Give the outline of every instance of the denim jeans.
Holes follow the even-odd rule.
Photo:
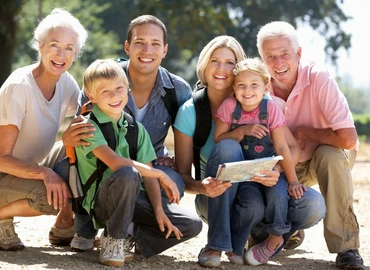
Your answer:
[[[232,251],[238,255],[243,254],[244,247],[250,233],[252,232],[254,238],[261,241],[267,237],[269,228],[265,224],[266,222],[264,213],[266,209],[264,198],[264,193],[259,184],[252,182],[246,182],[244,183],[236,183],[223,194],[215,198],[208,198],[203,195],[197,195],[195,203],[197,212],[209,226],[208,235],[208,242],[206,247],[218,250],[227,251]],[[288,202],[288,220],[291,224],[290,230],[284,233],[285,242],[296,230],[308,228],[318,223],[325,215],[326,210],[324,201],[321,194],[308,187],[302,198],[298,200],[290,198]],[[230,162],[245,160],[239,143],[231,139],[227,139],[219,142],[213,149],[207,164],[206,172],[206,176],[215,176],[217,169],[219,163]],[[282,173],[279,182],[283,181],[285,176]],[[281,187],[279,183],[278,188]]]

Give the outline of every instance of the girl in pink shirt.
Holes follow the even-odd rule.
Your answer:
[[[259,185],[266,203],[265,216],[263,221],[265,230],[270,235],[265,241],[250,248],[245,255],[246,263],[253,265],[258,265],[266,262],[283,243],[283,235],[291,230],[291,225],[287,218],[289,195],[298,199],[302,197],[306,187],[300,184],[296,175],[289,148],[285,138],[283,128],[286,124],[283,113],[273,101],[264,97],[268,92],[270,81],[269,73],[262,62],[257,58],[250,58],[239,62],[235,67],[234,72],[235,76],[233,86],[235,97],[226,99],[219,108],[216,115],[215,139],[216,143],[223,139],[230,138],[239,141],[242,147],[244,158],[248,160],[278,155],[282,155],[284,159],[279,162],[284,172],[275,186],[268,187],[252,182],[242,182],[238,185]]]

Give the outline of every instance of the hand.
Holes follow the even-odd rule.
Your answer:
[[[170,203],[176,203],[178,204],[180,200],[180,194],[176,184],[167,174],[162,171],[160,171],[161,175],[159,179],[160,184],[164,189],[168,198]]]
[[[172,157],[157,157],[156,161],[155,162],[156,165],[165,166],[171,167],[173,170],[177,171],[177,168],[175,163],[175,159],[174,157],[170,158]]]
[[[265,186],[270,187],[274,186],[277,182],[279,178],[280,174],[278,171],[270,170],[272,171],[268,170],[259,172],[265,176],[256,176],[252,178],[252,181],[259,183]]]
[[[249,125],[244,125],[240,128],[243,128],[244,136],[248,135],[249,136],[253,136],[259,139],[260,139],[268,134],[269,130],[268,128],[263,125],[259,124],[247,124]]]
[[[72,120],[71,123],[65,131],[62,136],[63,143],[66,147],[68,145],[73,147],[80,146],[87,146],[91,144],[83,139],[95,136],[94,135],[94,131],[96,130],[93,125],[92,123],[88,123],[86,118],[82,116],[78,116],[78,117]]]
[[[179,229],[175,226],[173,225],[169,219],[162,210],[160,213],[156,213],[156,219],[159,226],[161,232],[165,232],[165,228],[167,228],[167,232],[165,238],[168,239],[173,232],[176,238],[176,239],[180,240],[183,235]]]
[[[46,169],[46,173],[44,179],[44,183],[46,187],[48,204],[51,205],[53,204],[54,209],[60,209],[64,207],[67,203],[68,198],[72,197],[68,186],[64,179],[51,169],[49,168],[44,168]]]
[[[300,149],[304,151],[305,149],[305,134],[306,136],[309,132],[309,128],[308,128],[304,126],[299,126],[301,127],[297,127],[292,134],[294,134],[293,135],[297,141],[298,145],[299,145]]]
[[[306,190],[307,192],[307,187],[302,184],[298,182],[298,180],[290,183],[289,184],[288,191],[290,196],[294,197],[296,199],[300,199],[303,195]]]
[[[222,181],[215,180],[215,179],[211,177],[208,177],[202,180],[203,189],[203,191],[202,193],[208,197],[213,198],[214,198],[224,193],[228,188],[232,186],[232,185],[230,182]]]

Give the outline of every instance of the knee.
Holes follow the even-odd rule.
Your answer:
[[[140,174],[134,167],[128,166],[123,166],[114,172],[111,177],[116,180],[115,182],[117,186],[134,187],[132,188],[140,186],[142,182],[142,178]],[[126,185],[121,185],[122,183],[123,181]]]
[[[188,222],[186,236],[190,238],[197,236],[202,230],[203,226],[203,222],[202,221],[198,216],[194,214],[195,215],[188,216]]]
[[[38,181],[41,183],[35,187],[31,194],[31,195],[28,199],[29,206],[43,214],[50,215],[57,215],[58,211],[60,210],[55,210],[52,205],[49,205],[47,199],[47,193],[45,185],[44,186],[43,181]]]
[[[221,162],[226,162],[239,161],[244,159],[240,143],[233,139],[223,139],[218,143],[214,146],[222,155],[220,158],[222,159]]]
[[[342,149],[333,146],[327,145],[320,145],[316,150],[314,154],[317,161],[321,166],[326,166],[324,167],[331,166],[336,166],[346,161],[346,158]]]

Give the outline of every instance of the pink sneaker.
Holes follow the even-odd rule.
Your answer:
[[[267,243],[267,240],[255,245],[249,249],[247,251],[244,256],[245,262],[250,265],[258,265],[262,264],[267,263],[271,256],[275,253],[276,249],[280,247],[282,243],[274,250],[269,247]]]

